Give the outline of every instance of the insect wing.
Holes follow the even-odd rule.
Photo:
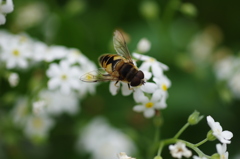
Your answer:
[[[117,53],[121,56],[122,56],[128,60],[128,61],[133,63],[132,60],[131,56],[127,47],[126,42],[122,34],[121,34],[117,29],[114,33],[113,41],[114,47]]]
[[[119,78],[114,77],[109,74],[106,73],[103,69],[99,69],[99,70],[92,71],[87,73],[80,77],[80,81],[81,80],[85,82],[94,82],[109,81],[117,81],[118,79]]]

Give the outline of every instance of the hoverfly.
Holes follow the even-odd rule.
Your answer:
[[[115,86],[120,81],[127,83],[129,89],[134,89],[130,87],[135,87],[143,85],[145,83],[144,78],[144,73],[137,68],[134,64],[123,36],[120,32],[116,30],[114,33],[113,41],[114,47],[117,53],[118,54],[105,54],[100,56],[99,59],[99,63],[102,68],[98,70],[86,73],[80,79],[85,82],[91,82],[110,81],[116,81]]]

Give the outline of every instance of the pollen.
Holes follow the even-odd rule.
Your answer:
[[[91,81],[93,78],[91,74],[87,74],[85,78],[86,80]]]
[[[154,58],[149,58],[148,61],[152,63],[156,61]]]
[[[12,54],[15,56],[19,56],[20,54],[19,50],[16,49],[12,51]]]
[[[165,91],[167,91],[168,88],[167,87],[165,84],[162,84],[161,88]]]
[[[145,104],[145,107],[148,108],[152,108],[154,105],[154,103],[150,102],[149,102]]]
[[[64,73],[61,77],[62,80],[67,80],[67,75],[65,74]]]

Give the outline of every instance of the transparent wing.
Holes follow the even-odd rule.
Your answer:
[[[112,75],[105,73],[107,72],[103,71],[105,70],[100,68],[99,70],[92,71],[85,74],[80,77],[80,80],[86,82],[94,82],[109,81],[117,81],[120,80],[116,77],[110,76]]]
[[[113,41],[114,47],[116,51],[119,55],[124,57],[125,58],[130,62],[132,62],[132,59],[128,49],[124,38],[122,34],[121,34],[117,29],[114,33]]]

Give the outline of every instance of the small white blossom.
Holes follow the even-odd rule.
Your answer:
[[[29,113],[28,108],[27,98],[25,97],[19,97],[21,98],[17,99],[16,104],[14,106],[11,115],[12,113],[14,123],[18,126],[23,126],[25,123]]]
[[[145,117],[148,118],[153,117],[155,113],[155,109],[160,109],[161,107],[160,102],[161,98],[160,91],[155,91],[152,96],[151,99],[150,99],[144,95],[144,93],[140,91],[136,91],[136,93],[138,97],[138,99],[137,99],[141,104],[134,106],[133,110],[137,112],[143,112]]]
[[[50,46],[43,52],[41,53],[45,54],[43,56],[45,61],[47,62],[51,62],[55,60],[64,58],[67,54],[68,53],[68,49],[65,47],[61,46],[57,46],[53,45],[55,46]]]
[[[71,64],[77,64],[75,63],[81,64],[79,65],[86,67],[84,66],[89,65],[90,61],[85,55],[81,53],[82,52],[77,49],[73,48],[71,49],[69,49],[68,54],[66,56],[66,60]]]
[[[216,75],[219,80],[226,80],[230,78],[231,78],[231,77],[233,73],[233,71],[238,64],[240,67],[240,63],[238,59],[237,59],[233,56],[229,56],[216,62],[216,64],[214,66],[214,70]]]
[[[216,147],[217,151],[220,156],[220,159],[228,159],[229,153],[227,152],[227,148],[226,144],[222,144],[221,146],[221,144],[217,144]]]
[[[58,115],[62,113],[66,112],[72,115],[77,113],[78,112],[79,112],[80,107],[78,99],[78,98],[72,91],[70,94],[66,95],[58,91],[54,91],[45,90],[41,91],[39,97],[42,100],[40,101],[44,101],[45,112],[51,115]]]
[[[66,61],[61,61],[59,65],[55,63],[52,63],[47,71],[47,76],[50,78],[48,82],[48,88],[51,90],[53,90],[59,87],[60,87],[60,91],[65,94],[69,94],[74,88],[76,90],[80,88],[80,84],[79,79],[80,74],[81,74],[79,70],[80,70],[79,67],[75,66],[70,66],[68,62]]]
[[[39,100],[41,101],[37,101],[33,103],[33,112],[35,115],[39,115],[43,113],[44,109],[44,108],[46,105],[45,101]]]
[[[44,138],[48,136],[48,134],[49,130],[53,127],[54,123],[54,121],[50,118],[47,116],[37,116],[31,115],[33,116],[29,116],[26,122],[25,128],[24,131],[26,135],[27,136],[31,138],[36,138],[34,137],[40,138]]]
[[[13,36],[10,38],[6,38],[6,39],[1,41],[1,49],[2,54],[0,54],[1,60],[2,61],[6,63],[6,67],[9,69],[16,68],[26,68],[28,65],[28,60],[30,56],[31,52],[31,48],[29,39],[25,39],[28,37],[18,36]]]
[[[151,46],[151,44],[149,40],[145,38],[143,38],[138,42],[137,46],[137,50],[142,53],[148,52],[150,50]]]
[[[169,148],[171,155],[175,158],[180,158],[178,159],[182,158],[183,155],[185,157],[188,158],[192,155],[192,152],[191,151],[187,149],[185,144],[181,142],[178,142],[174,145],[170,145]]]
[[[6,15],[8,13],[12,12],[13,10],[13,6],[14,8],[12,0],[8,0],[4,1],[5,0],[0,0],[0,25],[1,25],[5,24],[6,20],[5,14]]]
[[[42,22],[48,18],[45,16],[49,15],[48,8],[46,4],[44,2],[40,1],[32,1],[31,3],[27,3],[24,5],[18,6],[18,8],[16,11],[16,13],[14,19],[15,20],[14,23],[16,26],[22,30],[27,30],[25,29],[30,28],[37,25],[41,23],[44,23]]]
[[[228,80],[228,84],[230,88],[230,89],[235,97],[238,98],[240,98],[240,81],[239,83],[240,79],[240,70],[238,71]]]
[[[135,53],[133,53],[133,56],[138,59],[144,62],[142,64],[139,68],[140,70],[145,71],[150,71],[150,67],[154,77],[159,77],[163,75],[163,71],[166,70],[168,70],[168,66],[156,60],[155,58],[148,56]]]
[[[11,87],[14,87],[18,85],[19,81],[19,75],[16,73],[11,73],[9,76],[8,80]]]
[[[111,159],[115,158],[117,153],[120,151],[129,153],[133,153],[137,150],[134,144],[130,138],[120,131],[110,126],[104,118],[100,117],[93,119],[86,127],[84,127],[81,131],[81,135],[77,143],[77,148],[78,152],[84,150],[92,154],[92,159]]]
[[[42,61],[46,59],[45,56],[46,56],[46,52],[50,51],[47,49],[49,49],[47,45],[46,44],[42,42],[37,41],[33,43],[33,51],[32,56],[33,60],[38,61]]]
[[[218,138],[219,141],[226,144],[230,144],[231,142],[230,140],[233,136],[232,132],[228,131],[227,130],[223,131],[221,126],[219,122],[215,122],[213,118],[211,116],[207,116],[207,120],[208,124],[212,130],[213,131],[213,135],[217,138]]]
[[[128,156],[126,156],[128,155],[124,152],[120,152],[118,155],[117,153],[118,159],[136,159]]]

